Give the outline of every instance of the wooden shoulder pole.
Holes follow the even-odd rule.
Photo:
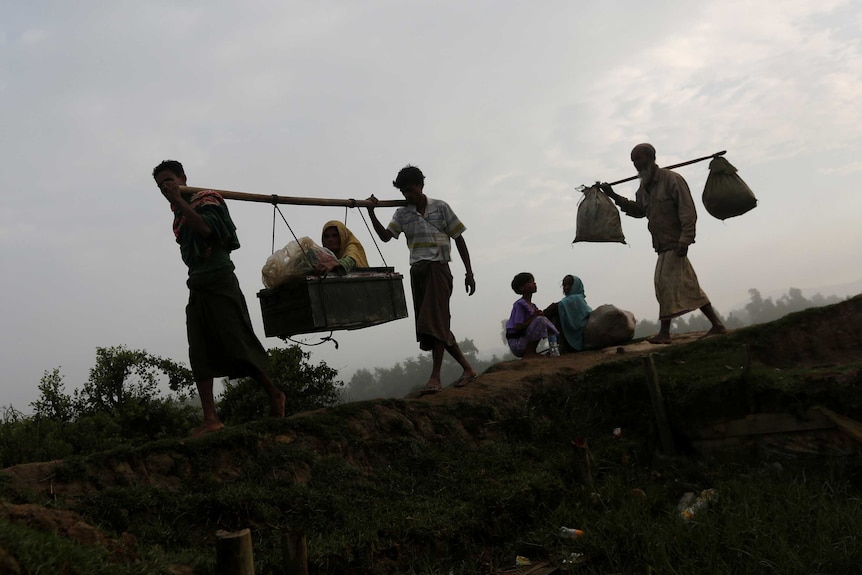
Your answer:
[[[711,155],[698,158],[669,166],[660,166],[666,169],[674,169],[710,159],[716,158],[726,154],[726,149],[725,151],[721,151]],[[609,183],[611,186],[637,179],[640,177],[636,175],[634,176]]]
[[[406,200],[379,200],[376,204],[368,200],[336,199],[280,196],[276,195],[256,194],[210,188],[180,186],[181,193],[190,194],[206,190],[215,191],[226,199],[275,204],[348,207],[398,207],[407,205]]]

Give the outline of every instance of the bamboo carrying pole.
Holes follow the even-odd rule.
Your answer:
[[[662,166],[666,169],[672,169],[688,165],[706,160],[715,158],[726,154],[726,149],[725,151],[721,151],[711,155],[702,157],[677,164],[669,166]],[[631,177],[620,180],[614,182],[610,182],[609,185],[613,186],[622,183],[623,183],[637,179],[640,177],[636,175]]]
[[[184,194],[191,194],[201,191],[209,190],[216,192],[226,199],[275,204],[308,205],[313,206],[370,207],[398,207],[407,205],[406,200],[380,200],[376,203],[367,200],[314,198],[304,197],[293,197],[250,193],[216,189],[184,186],[179,186],[180,192]]]
[[[670,424],[665,409],[665,403],[661,392],[658,374],[656,368],[653,358],[654,353],[650,353],[643,357],[643,364],[648,388],[663,451],[666,455],[673,456],[677,455]]]

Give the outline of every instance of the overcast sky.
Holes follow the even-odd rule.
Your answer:
[[[454,255],[453,331],[458,339],[472,338],[483,357],[504,352],[500,325],[517,296],[508,287],[515,272],[532,271],[540,288],[533,300],[541,306],[560,298],[559,280],[568,272],[582,277],[591,306],[611,303],[633,312],[638,319],[657,319],[652,280],[655,259],[645,221],[622,217],[627,244],[573,244],[579,185],[633,176],[629,152],[639,141],[653,142],[661,166],[723,151],[760,200],[756,210],[721,223],[706,212],[700,200],[708,162],[681,168],[699,207],[697,239],[689,254],[704,289],[723,315],[747,301],[749,287],[780,296],[789,286],[843,296],[862,291],[859,176],[862,168],[862,5],[854,0],[609,1],[401,0],[131,2],[1,1],[0,14],[0,262],[3,289],[0,301],[0,405],[27,410],[43,372],[59,366],[69,391],[85,382],[97,347],[124,345],[187,363],[184,317],[186,272],[171,232],[171,212],[151,179],[151,169],[164,158],[183,161],[191,185],[294,197],[399,199],[390,181],[404,164],[416,164],[426,173],[426,194],[449,202],[464,223],[478,289],[469,299],[462,290],[464,266]],[[325,361],[347,382],[357,368],[387,367],[418,354],[411,318],[356,332],[337,332],[340,349],[327,345],[308,348],[314,362]],[[272,247],[272,208],[265,204],[229,203],[243,248],[233,255],[257,333],[270,348],[282,342],[264,338],[257,293],[262,287],[260,271]],[[295,234],[318,239],[325,220],[345,218],[345,209],[287,206],[282,209]],[[384,265],[357,210],[348,211],[347,224],[365,245],[371,265]],[[408,275],[408,252],[403,239],[380,245],[385,263]],[[276,226],[276,248],[292,239],[280,218]],[[637,183],[618,185],[617,192],[633,198]],[[393,210],[378,210],[385,225]]]

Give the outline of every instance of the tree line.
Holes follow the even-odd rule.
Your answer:
[[[812,307],[820,307],[840,302],[843,298],[834,295],[830,296],[824,296],[818,293],[810,298],[805,298],[800,288],[789,288],[788,292],[774,300],[770,297],[763,298],[759,290],[752,288],[748,290],[750,301],[741,309],[731,311],[726,317],[719,313],[720,318],[728,329],[736,329],[750,325],[766,323],[776,320],[788,314]],[[702,313],[696,312],[672,320],[671,331],[677,333],[683,333],[705,331],[710,328],[710,323]],[[646,337],[657,332],[659,327],[658,321],[640,320],[636,325],[635,338]]]
[[[345,401],[354,401],[378,398],[403,397],[421,388],[427,381],[432,368],[431,353],[424,353],[395,363],[392,367],[377,367],[372,370],[360,369],[355,372],[344,390],[343,397]],[[458,342],[459,347],[477,373],[481,373],[494,364],[514,358],[511,354],[495,355],[485,359],[479,357],[477,348],[470,338]],[[447,354],[444,358],[441,370],[441,377],[444,385],[460,376],[463,369]]]

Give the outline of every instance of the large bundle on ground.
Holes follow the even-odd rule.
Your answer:
[[[749,187],[737,174],[737,169],[722,157],[715,157],[709,164],[709,174],[704,189],[702,200],[707,211],[714,217],[721,220],[741,215],[757,206],[757,200]]]
[[[597,184],[583,191],[584,195],[578,205],[576,224],[576,236],[573,242],[615,242],[626,243],[622,230],[619,212],[613,201],[609,198],[599,189]]]
[[[597,349],[624,344],[628,342],[633,338],[636,320],[632,312],[626,311],[609,304],[605,304],[596,308],[591,312],[584,330],[584,349]]]

